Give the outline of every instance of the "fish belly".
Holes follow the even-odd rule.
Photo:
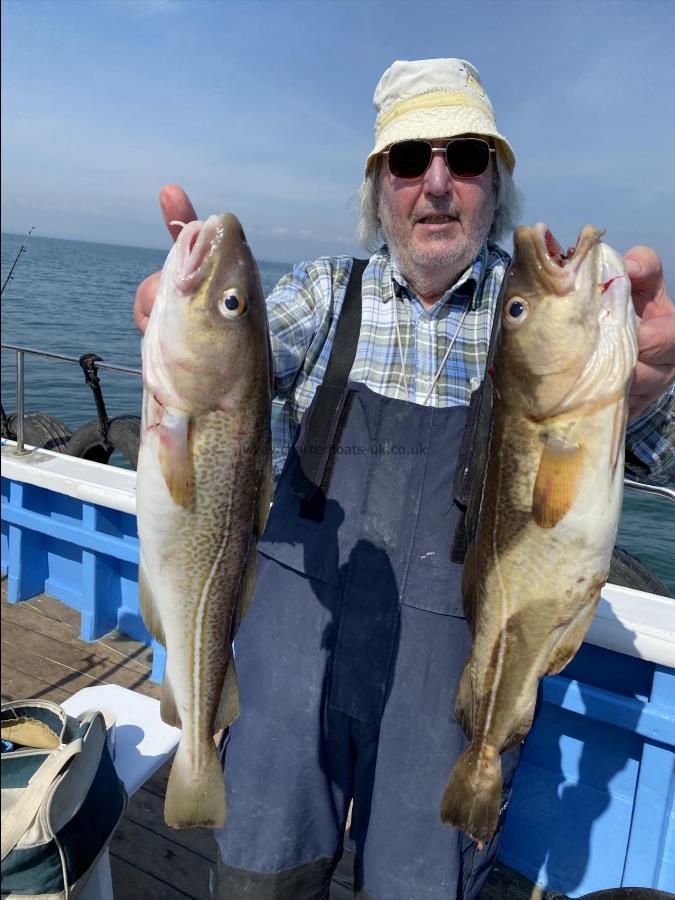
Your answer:
[[[167,662],[162,692],[161,713],[164,720],[183,729],[167,791],[165,818],[171,826],[222,825],[226,814],[222,772],[213,741],[214,733],[231,722],[238,712],[238,694],[231,656],[231,630],[245,563],[252,550],[253,484],[248,492],[242,466],[250,448],[231,448],[224,435],[194,428],[194,497],[189,509],[175,503],[164,481],[159,462],[159,439],[152,433],[146,436],[139,458],[139,485],[137,505],[141,551],[139,578],[144,619],[153,633],[167,648]]]

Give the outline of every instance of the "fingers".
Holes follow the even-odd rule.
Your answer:
[[[645,363],[675,367],[675,308],[670,315],[663,315],[655,318],[643,319],[639,327],[637,336],[638,348],[638,359]]]
[[[159,196],[159,202],[165,222],[174,242],[181,230],[181,226],[169,224],[174,220],[186,224],[197,219],[198,217],[193,205],[188,196],[180,186],[173,184],[162,186]]]
[[[182,225],[171,225],[172,220],[186,224],[197,219],[197,214],[188,196],[180,186],[173,184],[162,186],[159,196],[159,202],[163,217],[174,242],[182,230]],[[157,272],[146,278],[137,289],[134,304],[133,313],[135,322],[140,331],[144,335],[159,287],[161,272]]]
[[[649,318],[666,313],[673,305],[668,295],[660,259],[656,253],[650,248],[638,245],[630,249],[624,256],[626,271],[631,283],[632,296],[636,312],[640,316]]]
[[[161,276],[161,272],[156,272],[145,279],[138,287],[135,298],[133,312],[135,323],[143,335],[145,332],[158,289]]]
[[[631,420],[642,413],[646,408],[659,398],[672,382],[673,378],[673,366],[648,364],[643,362],[638,362],[635,369],[629,397],[629,419]]]
[[[642,412],[666,390],[675,378],[675,310],[671,306],[671,313],[641,320],[637,335],[638,351],[638,361],[635,369],[629,397],[629,418],[633,419]]]

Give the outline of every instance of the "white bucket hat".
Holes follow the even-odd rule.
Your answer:
[[[373,101],[377,114],[375,125],[375,144],[366,161],[366,174],[377,155],[396,141],[421,138],[430,140],[470,133],[494,138],[510,171],[515,168],[515,155],[507,140],[497,129],[492,105],[481,83],[478,70],[466,60],[451,58],[413,61],[397,60],[385,71],[376,88]]]

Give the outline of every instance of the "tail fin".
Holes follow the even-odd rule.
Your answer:
[[[500,756],[492,748],[488,748],[489,753],[480,753],[479,748],[470,745],[459,757],[450,775],[441,804],[441,818],[444,823],[455,826],[475,840],[480,848],[493,837],[498,824],[502,790],[502,773]]]
[[[223,772],[214,742],[207,740],[208,759],[205,768],[198,772],[194,770],[188,753],[185,738],[182,738],[173,763],[168,782],[165,800],[164,814],[167,825],[177,829],[197,826],[220,827],[224,824],[226,816],[226,805]]]

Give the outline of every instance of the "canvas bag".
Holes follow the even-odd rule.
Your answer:
[[[48,701],[28,700],[1,704],[2,738],[14,744],[14,750],[2,753],[1,766],[2,832],[1,895],[9,900],[70,900],[78,895],[109,842],[126,807],[126,791],[116,772],[107,746],[104,713],[99,710],[88,711],[75,718],[69,717],[59,705]]]

